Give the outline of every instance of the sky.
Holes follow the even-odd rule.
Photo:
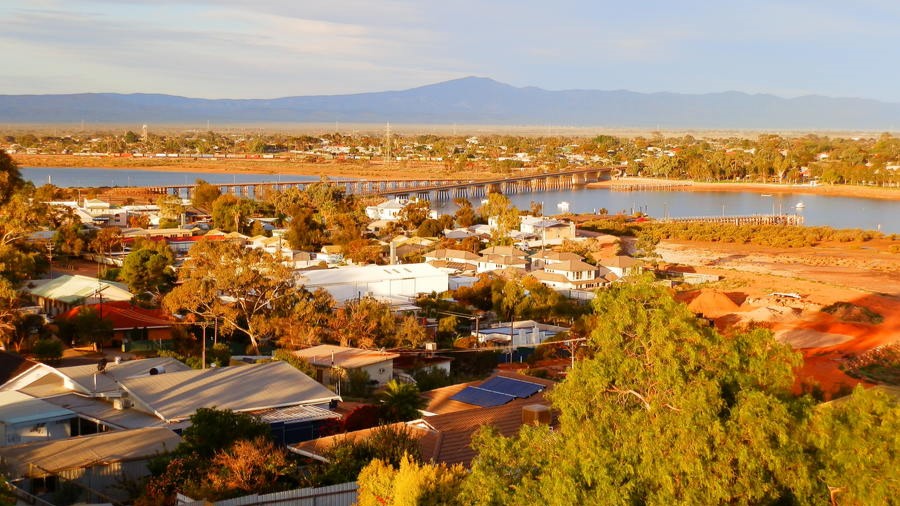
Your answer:
[[[900,102],[900,7],[898,0],[768,0],[640,1],[426,0],[3,0],[0,5],[0,94],[34,94],[91,92],[160,93],[206,98],[270,98],[301,95],[326,95],[404,89],[472,75],[486,77],[516,86],[534,86],[550,90],[583,89],[694,93],[739,91],[791,97],[812,94]]]

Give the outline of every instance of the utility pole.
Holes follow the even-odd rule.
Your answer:
[[[385,161],[388,166],[392,159],[392,144],[390,124],[389,121],[386,125],[385,142]]]

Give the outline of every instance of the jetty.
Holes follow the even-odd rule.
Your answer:
[[[804,216],[797,214],[756,214],[752,215],[710,216],[682,217],[675,218],[671,217],[659,220],[664,223],[714,223],[740,225],[778,225],[799,226],[804,224]]]
[[[523,175],[484,180],[455,180],[433,179],[389,180],[334,180],[329,183],[343,188],[346,193],[355,195],[412,198],[435,202],[448,201],[458,198],[483,198],[489,193],[497,192],[507,194],[530,193],[566,189],[583,186],[588,183],[608,179],[611,168],[600,167],[551,172],[537,172]],[[318,181],[296,181],[270,182],[213,183],[221,192],[254,199],[261,199],[269,192],[296,188],[304,190]],[[196,184],[154,186],[148,189],[151,193],[175,195],[190,198],[196,188]]]
[[[637,191],[679,191],[691,186],[693,182],[687,181],[655,181],[651,182],[617,183],[610,184],[609,189],[612,191],[620,191],[624,192]]]

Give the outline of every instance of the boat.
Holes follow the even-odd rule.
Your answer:
[[[562,213],[568,213],[570,208],[570,204],[566,201],[562,201],[557,204],[558,210]]]
[[[799,202],[795,205],[795,209],[801,209],[805,208],[805,204],[803,202]]]
[[[770,197],[773,195],[771,194],[761,194],[762,197]]]

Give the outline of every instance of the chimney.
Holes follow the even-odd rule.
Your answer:
[[[536,404],[531,404],[522,407],[522,422],[526,425],[549,425],[551,421],[551,411],[548,405]]]

